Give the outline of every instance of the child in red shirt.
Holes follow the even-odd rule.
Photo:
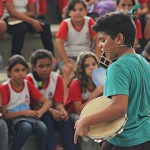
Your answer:
[[[48,129],[48,141],[47,150],[54,150],[55,144],[55,129],[57,126],[59,130],[62,138],[61,138],[63,146],[64,146],[65,150],[75,150],[75,145],[73,142],[73,128],[70,121],[68,114],[64,107],[63,103],[64,93],[63,88],[63,84],[61,76],[55,72],[52,71],[52,57],[51,53],[46,50],[40,49],[34,52],[31,57],[32,73],[28,74],[26,78],[27,80],[31,81],[36,88],[40,90],[45,97],[51,102],[52,106],[52,107],[41,119],[46,125]]]
[[[13,55],[9,60],[7,68],[7,73],[10,78],[0,86],[0,95],[1,93],[0,99],[2,100],[3,104],[2,110],[4,119],[6,119],[8,126],[11,129],[13,126],[14,133],[13,144],[12,142],[11,150],[20,150],[24,144],[25,142],[34,131],[37,140],[37,144],[38,150],[45,150],[45,146],[47,142],[47,128],[44,123],[39,120],[44,113],[50,108],[50,104],[49,102],[29,81],[25,80],[25,78],[27,71],[28,66],[25,60],[22,56],[18,55]],[[34,103],[40,102],[42,107],[38,110],[31,110],[30,104],[33,102],[36,102]]]

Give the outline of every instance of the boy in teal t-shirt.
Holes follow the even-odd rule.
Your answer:
[[[148,62],[141,56],[135,53],[134,46],[136,31],[135,25],[131,15],[127,12],[114,12],[105,15],[97,19],[96,23],[93,27],[93,30],[98,33],[99,41],[100,41],[99,46],[101,50],[107,52],[107,58],[112,61],[116,60],[107,69],[104,87],[104,95],[112,99],[112,103],[108,106],[102,110],[94,114],[80,119],[76,122],[75,126],[76,130],[74,139],[76,144],[78,136],[87,136],[88,134],[89,126],[110,121],[115,120],[127,114],[128,119],[124,127],[124,131],[113,138],[107,141],[103,141],[100,145],[100,150],[148,150],[150,146],[150,91],[149,93],[150,85],[148,82],[150,81],[150,66]]]
[[[150,130],[145,131],[145,129],[148,129],[150,125],[150,120],[148,114],[150,111],[150,101],[147,100],[150,98],[150,94],[149,90],[150,86],[147,81],[150,81],[150,76],[147,75],[150,74],[150,66],[143,57],[137,54],[126,54],[121,57],[115,62],[111,65],[109,67],[107,71],[107,77],[105,81],[105,86],[104,95],[110,97],[108,96],[119,95],[127,95],[128,97],[128,107],[127,114],[128,120],[126,124],[123,132],[112,139],[109,140],[109,142],[115,145],[125,147],[136,145],[150,140]],[[145,136],[145,132],[147,132],[147,134],[149,136]]]

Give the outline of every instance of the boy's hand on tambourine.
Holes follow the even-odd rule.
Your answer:
[[[89,134],[88,133],[89,127],[85,125],[87,124],[84,123],[84,118],[80,119],[76,122],[74,127],[75,129],[74,139],[74,143],[76,144],[78,139],[78,136],[85,137]]]

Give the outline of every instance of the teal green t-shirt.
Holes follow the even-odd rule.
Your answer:
[[[107,141],[114,145],[123,147],[127,147],[137,145],[145,142],[150,141],[150,116],[149,118],[148,114],[150,111],[150,78],[150,66],[148,62],[141,56],[137,54],[126,54],[121,57],[115,62],[110,65],[107,70],[105,82],[104,87],[104,95],[108,97],[115,95],[121,94],[129,96],[128,97],[128,104],[127,115],[128,119],[123,132],[120,134],[109,140]]]

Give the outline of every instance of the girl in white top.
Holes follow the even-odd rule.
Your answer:
[[[93,81],[92,77],[92,73],[94,69],[98,68],[99,61],[95,54],[91,52],[83,52],[78,56],[77,63],[77,67],[74,73],[74,75],[69,85],[69,94],[66,105],[69,107],[69,111],[71,111],[71,113],[74,113],[79,115],[83,108],[88,102],[94,98],[99,96],[103,94],[103,86],[100,86],[102,85],[96,87]],[[101,79],[101,76],[100,77]]]
[[[96,33],[92,31],[92,25],[96,22],[91,18],[86,16],[87,14],[86,7],[85,3],[81,0],[77,0],[75,1],[70,1],[68,5],[68,9],[70,18],[66,19],[61,23],[56,35],[55,46],[60,57],[62,61],[60,62],[59,66],[61,70],[63,78],[64,88],[64,101],[66,101],[68,94],[68,90],[67,86],[72,72],[74,71],[76,58],[77,58],[80,53],[81,52],[92,51],[93,49],[93,40],[96,44],[94,45],[96,45],[94,50],[97,56],[101,56],[100,52],[101,53],[98,48],[98,38]]]
[[[1,93],[0,99],[3,103],[2,111],[4,118],[7,122],[8,123],[8,127],[13,127],[14,131],[15,131],[13,141],[11,148],[11,150],[21,150],[21,149],[25,142],[33,132],[35,133],[37,141],[37,149],[40,150],[45,150],[45,146],[47,142],[47,127],[40,121],[39,120],[46,111],[50,108],[50,104],[48,100],[46,100],[43,96],[29,81],[25,80],[25,78],[27,71],[28,66],[25,60],[22,56],[18,55],[13,55],[15,56],[10,57],[7,68],[7,73],[10,78],[0,86],[0,95]],[[36,103],[38,102],[42,103],[41,104],[41,108],[38,110],[31,110],[30,106],[32,103]]]

